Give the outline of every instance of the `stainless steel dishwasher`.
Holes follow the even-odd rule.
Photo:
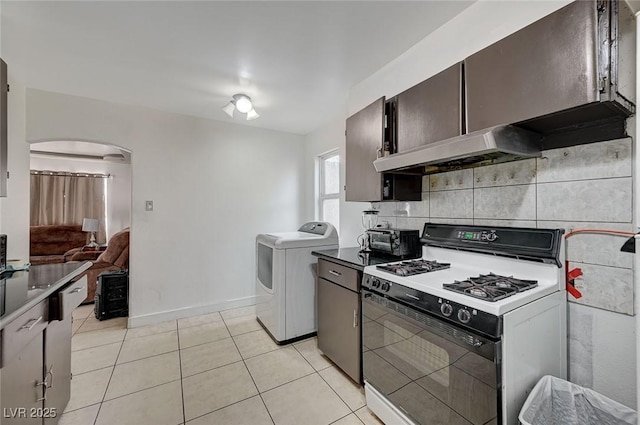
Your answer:
[[[362,275],[361,271],[319,258],[318,262],[317,293],[318,323],[317,337],[319,349],[357,383],[362,384],[361,351],[361,323],[360,290]]]

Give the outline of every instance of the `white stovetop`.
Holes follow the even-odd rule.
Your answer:
[[[496,315],[502,315],[512,310],[544,296],[560,290],[565,290],[564,268],[559,268],[553,264],[546,264],[482,254],[471,253],[440,248],[424,247],[422,259],[450,263],[451,267],[447,269],[405,277],[400,276],[378,269],[374,266],[365,267],[364,273],[381,278],[464,305],[470,308]],[[483,300],[444,289],[442,285],[488,273],[538,281],[538,286],[518,294],[493,302]]]

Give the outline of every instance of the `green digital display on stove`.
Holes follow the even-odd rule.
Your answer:
[[[475,238],[475,234],[471,232],[465,232],[463,236],[463,239],[473,239]]]

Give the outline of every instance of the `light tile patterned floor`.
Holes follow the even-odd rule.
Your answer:
[[[318,351],[315,337],[282,347],[275,344],[257,322],[253,308],[246,307],[127,330],[125,319],[118,318],[100,322],[93,317],[93,305],[79,307],[73,314],[72,367],[73,375],[71,400],[60,420],[59,425],[288,425],[381,425],[366,406],[363,391]]]

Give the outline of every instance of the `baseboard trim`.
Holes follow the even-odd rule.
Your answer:
[[[165,311],[129,317],[128,322],[128,328],[132,328],[161,323],[162,322],[211,313],[225,310],[255,305],[256,297],[251,295],[250,297],[240,298],[212,304],[187,307],[179,309]]]

